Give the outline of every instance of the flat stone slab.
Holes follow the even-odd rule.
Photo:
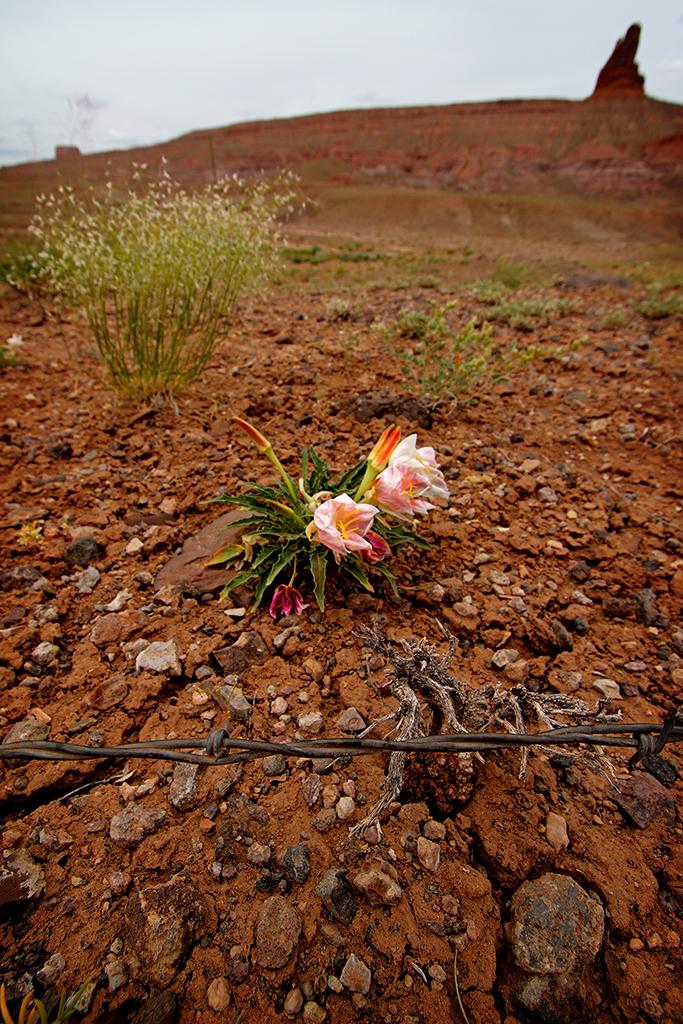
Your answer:
[[[193,596],[211,593],[223,588],[235,575],[234,570],[217,567],[206,568],[205,564],[219,548],[229,543],[240,543],[241,530],[232,528],[231,524],[244,516],[244,510],[233,509],[205,527],[185,541],[181,551],[167,562],[158,573],[154,581],[156,591],[168,586],[176,588],[179,592]]]

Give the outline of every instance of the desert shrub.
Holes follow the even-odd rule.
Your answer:
[[[676,290],[667,290],[662,284],[656,283],[649,288],[645,298],[636,304],[635,310],[647,319],[662,319],[677,316],[683,316],[683,293]]]
[[[474,318],[458,331],[449,325],[448,314],[458,303],[453,301],[442,305],[434,303],[426,310],[412,309],[402,311],[392,325],[379,324],[374,327],[383,337],[386,349],[399,359],[403,387],[437,405],[445,400],[454,400],[458,394],[471,389],[485,377],[491,368],[490,361],[495,347],[491,327],[486,323],[479,326]]]
[[[321,315],[322,319],[329,322],[357,322],[363,318],[363,311],[360,304],[356,301],[349,297],[341,296],[333,296],[323,303]]]
[[[524,264],[504,259],[499,259],[496,263],[491,273],[491,279],[493,283],[501,284],[511,290],[517,290],[527,283],[529,283],[535,279],[535,275],[531,269]]]
[[[393,325],[377,324],[374,328],[382,337],[386,349],[399,359],[403,388],[426,399],[433,407],[447,401],[459,400],[466,394],[471,402],[475,390],[497,383],[533,362],[560,359],[585,344],[585,338],[575,340],[568,345],[551,345],[519,344],[503,347],[495,340],[492,327],[488,322],[479,323],[475,317],[458,329],[450,326],[447,314],[458,303],[450,302],[443,306],[434,305],[426,310],[407,310],[398,315]]]
[[[603,307],[598,312],[598,327],[602,330],[615,330],[625,325],[628,319],[626,311],[622,306],[616,306],[612,307]]]
[[[488,279],[484,279],[475,282],[472,286],[471,292],[477,300],[486,305],[492,305],[500,303],[507,299],[510,290],[500,281],[493,281]]]
[[[42,289],[84,310],[101,356],[118,391],[136,399],[177,393],[197,377],[214,352],[223,320],[232,310],[237,296],[272,270],[277,258],[276,216],[288,208],[292,195],[289,178],[281,179],[275,188],[262,181],[248,186],[236,179],[226,179],[192,194],[182,189],[164,172],[159,179],[141,185],[139,179],[123,198],[118,197],[111,182],[102,196],[91,192],[84,200],[66,187],[53,196],[41,197],[30,229],[41,245],[32,263],[32,276]]]
[[[486,314],[488,319],[505,324],[515,329],[530,330],[539,326],[545,326],[560,318],[564,317],[578,311],[578,305],[573,300],[542,297],[530,297],[526,298],[516,297],[495,302],[487,306]]]

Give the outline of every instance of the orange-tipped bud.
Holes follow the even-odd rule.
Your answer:
[[[387,427],[368,456],[368,462],[373,468],[379,472],[385,468],[390,456],[400,439],[401,432],[399,427],[392,425]]]
[[[256,428],[247,421],[238,417],[233,417],[233,420],[246,432],[256,445],[259,451],[263,453],[272,448],[271,444],[265,436]]]

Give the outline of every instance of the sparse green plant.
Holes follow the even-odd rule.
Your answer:
[[[501,284],[511,290],[518,290],[523,284],[528,283],[534,280],[534,275],[530,269],[524,264],[509,260],[503,259],[499,259],[491,273],[491,278],[492,282]]]
[[[355,332],[349,335],[345,334],[341,340],[340,348],[343,359],[348,360],[356,352],[360,344],[360,338],[359,333]]]
[[[103,195],[91,193],[83,200],[67,187],[50,197],[41,197],[30,229],[41,245],[32,263],[32,276],[41,287],[68,303],[83,307],[99,351],[117,389],[136,400],[177,393],[198,377],[215,350],[224,318],[229,315],[240,292],[258,282],[276,265],[277,253],[276,217],[291,207],[291,179],[287,176],[271,187],[264,180],[248,186],[232,177],[193,193],[186,192],[164,171],[158,179],[145,183],[139,178],[125,196],[119,199],[110,181]]]
[[[447,313],[458,305],[457,301],[451,301],[441,306],[434,303],[427,310],[410,309],[402,311],[397,318],[394,325],[395,331],[404,338],[426,340],[433,342],[443,339],[448,332],[449,328]]]
[[[358,307],[350,298],[342,296],[335,296],[328,299],[323,306],[322,315],[323,319],[330,322],[349,321],[356,321],[360,319],[361,313]]]
[[[635,309],[645,318],[655,320],[678,316],[683,316],[683,292],[674,289],[669,291],[661,283],[654,283],[648,290],[645,298],[636,304]]]
[[[63,1024],[79,1011],[79,1003],[86,989],[91,983],[91,979],[87,978],[71,997],[67,998],[66,993],[62,992],[55,1016],[49,1016],[45,1004],[31,992],[25,996],[19,1007],[19,1014],[16,1024]],[[0,1016],[4,1024],[15,1024],[14,1018],[11,1014],[7,1002],[6,987],[4,983],[0,987]]]
[[[587,342],[587,337],[577,338],[568,345],[514,345],[504,349],[495,341],[491,325],[487,322],[479,323],[475,317],[457,331],[449,326],[446,313],[458,303],[451,302],[442,307],[435,306],[425,311],[409,310],[399,315],[392,328],[382,323],[373,326],[380,332],[388,349],[399,358],[404,388],[418,394],[435,406],[447,400],[453,401],[463,393],[471,392],[481,385],[494,384],[534,361],[560,359],[577,350]],[[396,336],[407,340],[397,344]]]
[[[569,299],[542,297],[533,297],[523,298],[519,297],[505,300],[489,305],[486,312],[487,318],[493,321],[505,324],[513,328],[523,330],[530,330],[540,326],[545,326],[560,318],[570,315],[578,311],[577,303]]]
[[[446,399],[453,399],[460,392],[470,389],[486,375],[494,348],[492,329],[488,323],[478,326],[474,318],[457,332],[450,327],[447,314],[458,304],[454,300],[442,306],[435,304],[425,310],[406,310],[400,313],[391,329],[383,325],[383,330],[399,360],[403,386],[427,399],[435,405]],[[397,336],[405,341],[397,345],[393,341]]]
[[[598,311],[598,326],[600,330],[616,330],[623,326],[627,321],[627,312],[622,306],[615,306],[613,307],[605,307]]]
[[[472,289],[472,293],[477,300],[482,303],[488,305],[493,305],[502,302],[508,297],[509,289],[502,282],[485,279],[474,282]]]

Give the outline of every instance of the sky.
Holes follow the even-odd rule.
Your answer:
[[[259,0],[0,0],[0,166],[52,157],[57,144],[78,145],[86,153],[165,141],[195,129],[341,109],[439,104],[508,98],[586,98],[614,45],[634,20],[643,25],[638,60],[650,96],[683,103],[683,0],[579,0],[559,4],[544,0]]]

